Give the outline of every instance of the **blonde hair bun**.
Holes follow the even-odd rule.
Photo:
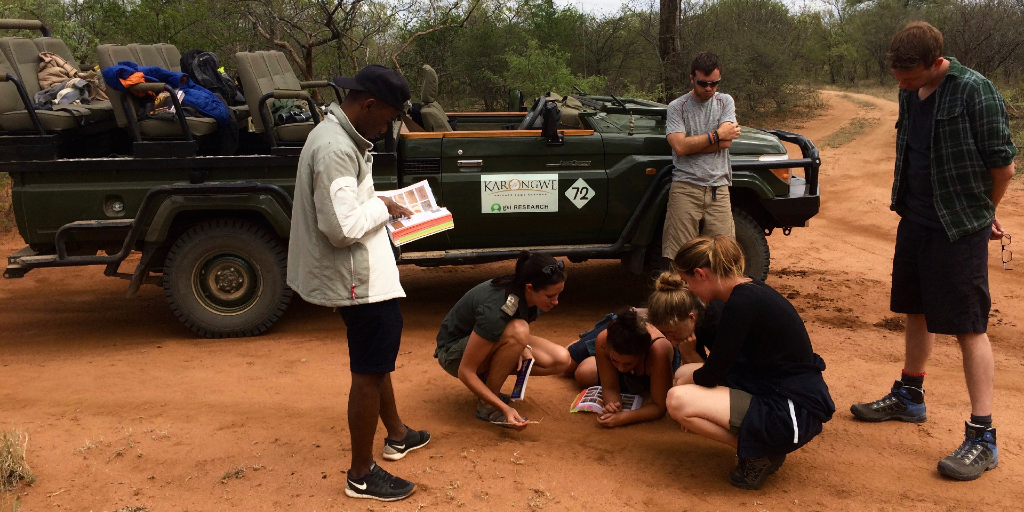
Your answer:
[[[680,276],[674,272],[668,271],[669,272],[664,272],[656,279],[655,286],[655,290],[658,292],[673,292],[687,289],[685,281]]]

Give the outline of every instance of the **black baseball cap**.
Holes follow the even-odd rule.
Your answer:
[[[397,70],[378,64],[372,64],[363,68],[353,77],[345,77],[337,76],[332,79],[335,84],[344,89],[351,90],[366,91],[390,106],[400,111],[405,111],[405,104],[412,98],[408,82]]]

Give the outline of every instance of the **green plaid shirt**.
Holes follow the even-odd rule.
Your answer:
[[[960,64],[956,59],[947,57],[950,63],[947,73],[937,90],[932,128],[931,161],[934,205],[950,241],[992,225],[996,208],[989,198],[993,185],[989,169],[1007,166],[1012,162],[1017,151],[1011,139],[1007,111],[1002,97],[991,82],[980,74]],[[905,209],[908,125],[908,96],[918,92],[901,89],[899,93],[899,115],[897,123],[897,149],[892,197],[890,208],[900,214]]]

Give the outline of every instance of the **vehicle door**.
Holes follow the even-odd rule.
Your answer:
[[[603,224],[607,208],[608,193],[601,135],[590,130],[565,130],[562,144],[551,144],[536,130],[496,130],[445,133],[442,148],[442,195],[445,206],[453,213],[455,229],[448,232],[452,249],[555,246],[593,243]]]

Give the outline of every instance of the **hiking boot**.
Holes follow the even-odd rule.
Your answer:
[[[872,402],[852,405],[850,409],[854,417],[862,421],[875,422],[894,420],[917,423],[926,421],[926,410],[924,402],[924,392],[920,389],[903,385],[901,381],[895,381],[890,393],[878,400]]]
[[[383,501],[396,501],[406,498],[414,492],[416,484],[392,475],[383,469],[374,462],[369,473],[358,479],[348,477],[345,492],[347,496],[354,498],[368,498]]]
[[[996,445],[996,430],[991,427],[986,428],[966,421],[965,426],[965,441],[950,455],[941,460],[938,464],[938,471],[942,474],[955,480],[966,481],[977,479],[986,471],[998,466],[998,449]]]
[[[418,431],[412,429],[406,426],[407,432],[402,440],[395,441],[385,437],[383,456],[385,460],[394,461],[402,458],[409,452],[424,446],[430,441],[430,434],[426,430]]]
[[[737,466],[729,475],[730,482],[733,486],[745,489],[754,490],[760,489],[764,484],[768,476],[774,473],[781,467],[785,460],[786,456],[782,455],[777,457],[761,457],[739,458]]]

